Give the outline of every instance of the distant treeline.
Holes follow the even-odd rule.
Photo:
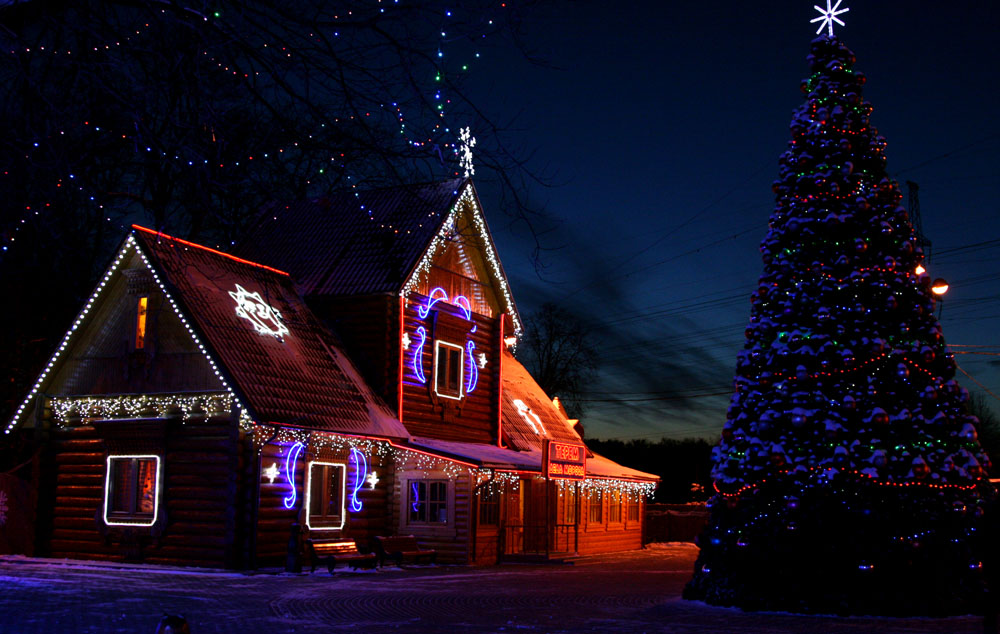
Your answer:
[[[662,479],[653,500],[658,503],[680,503],[705,500],[712,491],[712,481],[710,475],[710,457],[714,443],[703,439],[686,439],[676,440],[664,438],[657,442],[642,439],[629,441],[588,439],[587,444],[591,450],[628,467],[657,475]]]

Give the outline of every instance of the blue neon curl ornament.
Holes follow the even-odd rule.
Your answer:
[[[474,351],[476,347],[474,341],[468,341],[466,346],[467,350],[468,364],[469,369],[466,389],[466,393],[471,393],[476,389],[478,381],[478,365],[475,358]]]
[[[427,336],[426,330],[423,326],[419,326],[416,330],[416,332],[420,337],[420,342],[416,347],[413,354],[413,368],[416,378],[422,383],[426,383],[427,381],[422,368],[423,348],[426,342]]]
[[[286,509],[291,509],[295,507],[297,496],[297,491],[295,483],[295,468],[299,455],[306,446],[300,442],[296,442],[289,450],[286,456],[285,467],[285,476],[290,486],[291,494],[283,499],[283,504]]]
[[[351,461],[354,465],[354,477],[350,501],[350,510],[353,512],[359,512],[363,509],[363,504],[357,495],[365,481],[367,476],[367,461],[364,454],[357,449],[352,447],[351,450]]]
[[[411,488],[413,500],[411,507],[413,512],[419,512],[419,491],[417,482],[411,482]]]
[[[472,315],[471,305],[468,299],[464,296],[455,296],[453,303],[457,306],[462,310],[464,314],[466,319],[471,321]]]
[[[442,287],[434,287],[428,297],[427,304],[424,306],[418,306],[417,309],[418,314],[421,319],[425,319],[429,314],[435,304],[439,301],[447,301],[448,297],[447,293]]]

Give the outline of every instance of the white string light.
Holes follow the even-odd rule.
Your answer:
[[[522,331],[522,326],[514,304],[511,292],[491,240],[481,209],[477,203],[471,183],[466,183],[455,205],[450,211],[439,232],[434,238],[415,268],[412,274],[403,287],[401,296],[406,297],[415,290],[422,277],[428,273],[440,247],[448,241],[448,236],[455,225],[459,213],[464,209],[469,209],[492,273],[498,281],[505,305],[505,311],[510,317],[516,334],[519,338]]]

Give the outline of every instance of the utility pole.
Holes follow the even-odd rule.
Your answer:
[[[906,184],[908,192],[908,211],[910,219],[915,231],[917,243],[922,249],[925,256],[925,260],[929,262],[931,258],[931,242],[923,232],[919,200],[919,187],[917,183],[907,180]]]

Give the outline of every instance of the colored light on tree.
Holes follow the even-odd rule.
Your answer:
[[[719,445],[712,451],[715,489],[709,522],[699,540],[701,552],[685,596],[714,603],[762,609],[848,613],[921,614],[964,613],[974,609],[981,592],[976,534],[984,497],[991,489],[985,474],[990,462],[976,439],[978,420],[967,412],[968,393],[954,380],[956,367],[934,314],[935,295],[948,289],[943,280],[928,282],[921,251],[897,184],[886,175],[885,140],[870,123],[871,105],[863,100],[864,75],[854,70],[855,55],[837,39],[826,34],[814,40],[809,58],[812,74],[802,85],[807,99],[792,117],[790,142],[773,185],[776,203],[761,250],[765,266],[752,300],[744,347],[738,355],[734,389]],[[830,28],[842,10],[828,2],[823,25]]]

